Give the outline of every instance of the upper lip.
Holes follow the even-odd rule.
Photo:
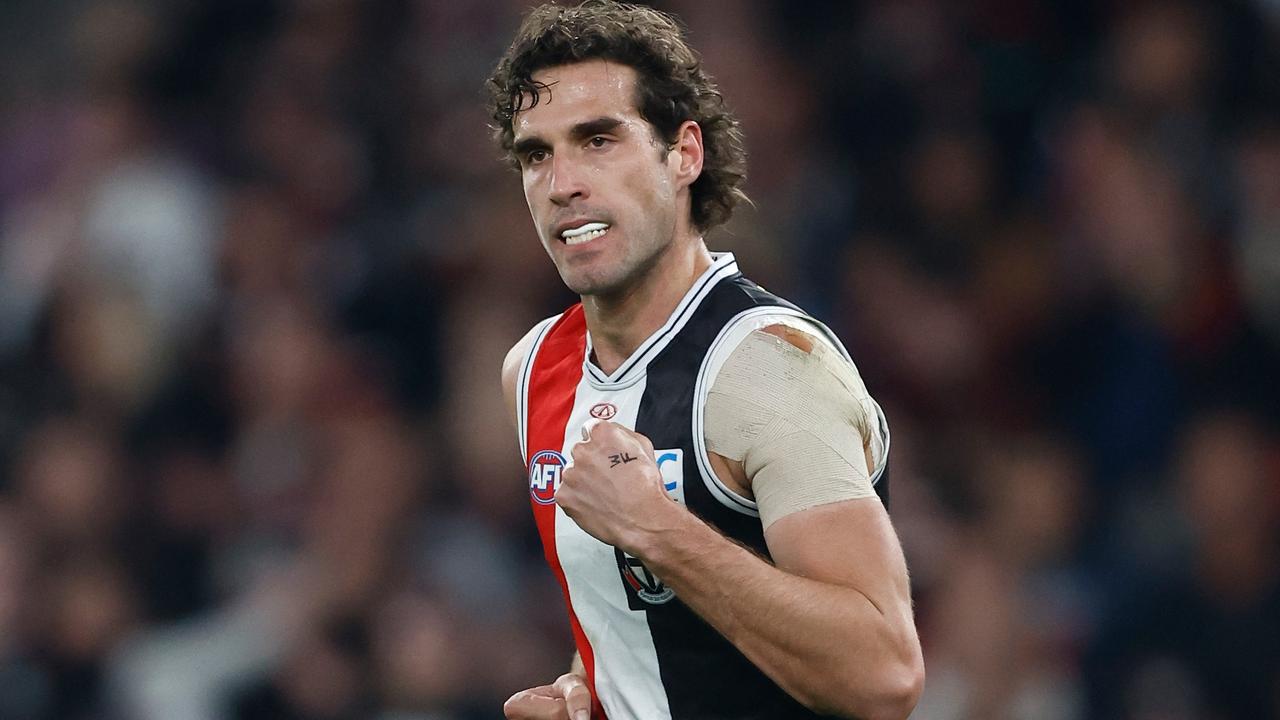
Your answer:
[[[554,226],[553,231],[553,236],[558,239],[562,239],[563,232],[569,229],[576,228],[591,222],[600,222],[608,225],[612,225],[608,221],[601,219],[586,217],[580,217],[574,219],[563,221]]]

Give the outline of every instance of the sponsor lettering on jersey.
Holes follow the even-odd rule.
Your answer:
[[[655,450],[656,463],[662,477],[664,489],[671,498],[681,504],[685,504],[685,491],[683,475],[683,450],[678,448],[666,450]]]
[[[531,496],[534,501],[540,504],[547,505],[555,502],[555,494],[560,484],[563,471],[566,465],[566,458],[560,453],[553,450],[543,450],[533,456],[529,465],[529,483]]]

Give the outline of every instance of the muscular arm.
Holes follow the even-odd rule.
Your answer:
[[[688,512],[679,510],[663,513],[663,520],[637,535],[631,550],[685,602],[792,696],[813,709],[869,720],[906,717],[915,704],[923,683],[923,666],[913,621],[905,564],[889,519],[878,499],[869,498],[825,505],[783,517],[772,525],[765,536],[776,566],[729,540]]]
[[[773,325],[747,337],[727,363],[712,388],[714,404],[733,410],[720,416],[738,418],[738,423],[707,423],[708,440],[719,434],[727,451],[735,449],[726,436],[737,430],[743,450],[715,465],[736,471],[730,480],[746,480],[757,497],[773,566],[725,540],[702,523],[690,533],[704,544],[681,543],[690,535],[673,532],[652,545],[648,566],[676,590],[678,594],[786,690],[810,706],[865,718],[906,717],[918,697],[923,667],[913,621],[907,571],[897,537],[881,502],[872,495],[869,478],[874,465],[870,444],[879,420],[856,369],[812,336],[793,327]],[[758,436],[742,427],[741,417],[761,421]]]
[[[613,425],[593,428],[591,440],[574,450],[579,469],[567,474],[557,499],[563,508],[591,533],[636,555],[693,609],[793,697],[815,710],[868,720],[906,717],[917,702],[923,682],[923,664],[913,621],[907,571],[898,541],[880,499],[863,494],[785,514],[767,526],[765,536],[774,565],[731,541],[680,506],[666,500],[650,468],[610,469],[606,463],[593,468],[597,456],[604,457],[630,441],[649,451],[647,439]],[[591,489],[575,480],[579,473],[591,475]],[[720,458],[719,468],[728,464],[742,474],[742,464]],[[867,467],[852,468],[865,483]],[[863,461],[861,452],[845,454]]]

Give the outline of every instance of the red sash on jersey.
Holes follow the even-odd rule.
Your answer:
[[[526,455],[524,462],[527,469],[535,453],[548,448],[561,448],[564,441],[564,430],[574,406],[576,389],[581,379],[586,343],[586,323],[582,305],[578,303],[566,311],[555,323],[537,349],[527,385]],[[537,503],[531,497],[530,501],[546,559],[564,594],[574,641],[586,671],[588,685],[592,695],[592,718],[606,718],[596,693],[594,654],[573,608],[565,575],[558,558],[555,535],[556,505]]]

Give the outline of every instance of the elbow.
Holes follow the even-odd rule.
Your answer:
[[[852,673],[841,673],[825,692],[799,698],[804,705],[816,712],[861,720],[906,720],[915,708],[923,691],[925,676],[923,661],[917,651],[912,661],[888,663],[871,683],[865,675],[856,676]]]
[[[864,720],[906,720],[915,708],[923,691],[925,676],[923,662],[918,659],[914,662],[895,669],[885,680],[872,702],[856,716]]]

